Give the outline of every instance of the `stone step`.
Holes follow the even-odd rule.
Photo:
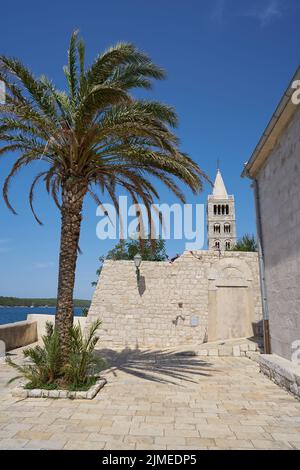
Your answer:
[[[174,357],[191,357],[196,356],[227,357],[231,356],[236,357],[249,357],[253,355],[260,354],[263,350],[262,338],[252,337],[254,338],[240,338],[229,340],[211,342],[203,343],[199,345],[195,344],[177,347],[178,348],[168,348],[164,351],[172,352]]]
[[[262,348],[262,343],[260,338],[242,338],[240,339],[224,341],[220,341],[208,343],[203,344],[197,348],[197,355],[204,356],[225,356],[229,356],[240,357],[247,356],[249,352],[261,352]]]

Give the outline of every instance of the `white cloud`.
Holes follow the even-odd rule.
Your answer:
[[[224,18],[225,8],[225,0],[216,0],[213,9],[211,13],[211,19],[218,23],[222,23]]]
[[[45,269],[53,267],[55,264],[55,263],[51,261],[49,262],[39,262],[35,263],[34,267],[38,269]]]
[[[10,248],[9,244],[11,240],[9,239],[0,239],[0,253],[5,253],[9,252],[11,248]]]
[[[282,6],[280,0],[271,0],[267,1],[260,2],[260,5],[254,7],[250,10],[242,14],[244,16],[251,17],[259,21],[261,27],[265,26],[274,20],[278,19],[282,17]]]
[[[211,20],[220,24],[225,22],[225,14],[227,18],[234,17],[245,17],[252,18],[257,21],[260,25],[262,27],[266,26],[274,20],[281,18],[283,14],[282,7],[282,0],[253,0],[252,2],[244,2],[229,0],[215,0],[211,13]],[[249,7],[249,3],[252,5]]]

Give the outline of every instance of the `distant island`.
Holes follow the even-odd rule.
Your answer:
[[[32,307],[30,306],[37,307],[55,307],[57,302],[56,298],[26,298],[8,297],[0,296],[0,307]],[[89,307],[91,302],[90,300],[78,299],[74,299],[74,307]]]

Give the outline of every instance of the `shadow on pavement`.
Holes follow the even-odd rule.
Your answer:
[[[105,359],[107,364],[106,373],[113,373],[115,376],[120,371],[146,380],[163,383],[173,383],[179,385],[175,380],[190,382],[197,382],[196,377],[201,376],[211,376],[212,364],[198,358],[193,351],[184,351],[178,352],[167,350],[143,350],[126,348],[121,351],[106,349],[97,350],[95,353]]]

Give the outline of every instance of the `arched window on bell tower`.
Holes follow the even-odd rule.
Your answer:
[[[214,224],[214,233],[219,233],[220,235],[221,231],[221,227],[219,223],[215,223],[217,224]]]
[[[227,234],[231,233],[231,225],[229,223],[225,223],[224,226],[224,233],[229,233]]]

